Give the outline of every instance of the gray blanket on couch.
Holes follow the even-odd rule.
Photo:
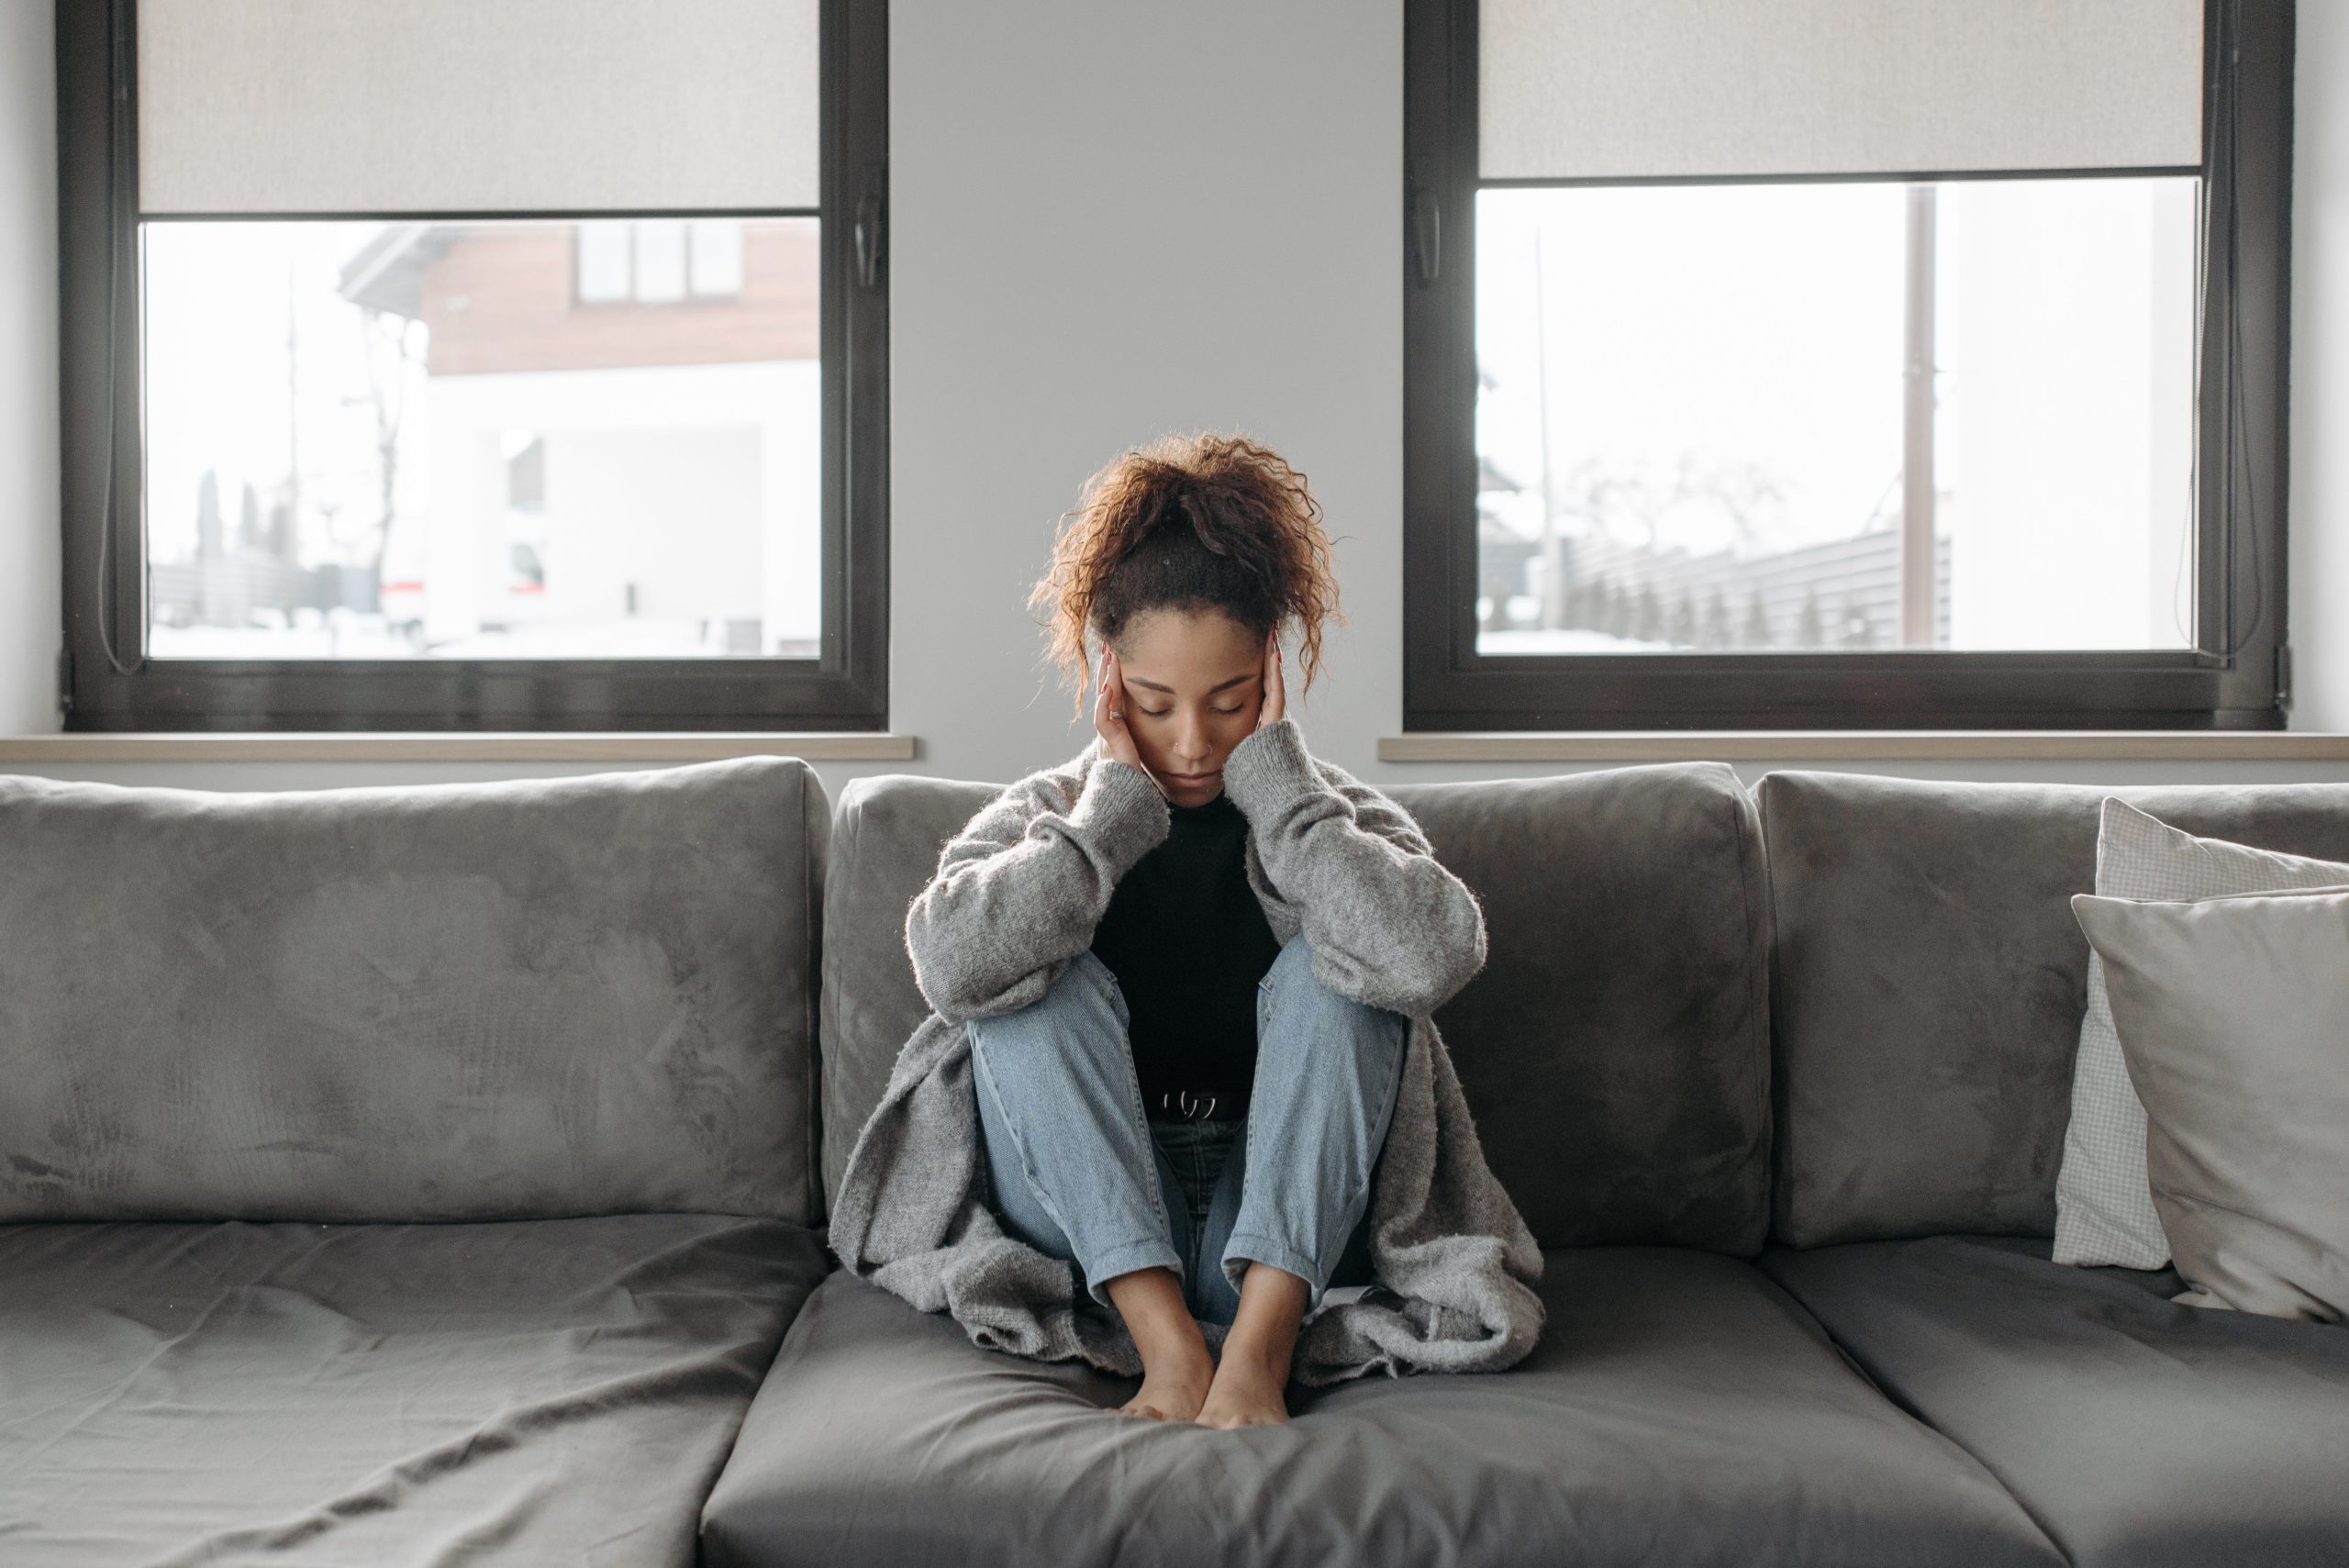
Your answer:
[[[1246,874],[1279,941],[1304,931],[1318,978],[1338,993],[1413,1019],[1398,1097],[1375,1173],[1370,1253],[1377,1285],[1359,1300],[1328,1302],[1303,1324],[1291,1366],[1296,1382],[1319,1386],[1373,1373],[1498,1371],[1526,1356],[1542,1329],[1542,1253],[1518,1209],[1487,1166],[1453,1067],[1431,1014],[1477,973],[1486,956],[1483,917],[1473,892],[1439,862],[1411,817],[1387,796],[1307,751],[1296,719],[1286,717],[1244,739],[1225,762],[1224,789],[1251,822]],[[1009,784],[943,847],[937,873],[909,910],[905,939],[918,984],[933,1011],[902,1048],[883,1096],[856,1138],[830,1217],[829,1241],[845,1267],[926,1311],[947,1311],[977,1344],[1050,1362],[1079,1357],[1108,1373],[1139,1375],[1140,1354],[1119,1318],[1095,1304],[1066,1264],[1007,1234],[984,1200],[983,1150],[965,1024],[1034,1003],[1091,940],[1118,880],[1170,831],[1166,802],[1146,773],[1104,754],[1097,737],[1074,760]],[[1222,1325],[1201,1325],[1210,1346],[1221,1343]]]

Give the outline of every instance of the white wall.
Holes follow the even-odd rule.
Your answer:
[[[59,514],[58,307],[52,9],[50,0],[0,0],[0,733],[39,733],[61,728],[55,703],[55,653],[61,640],[61,547]]]
[[[1178,428],[1245,428],[1279,449],[1306,473],[1329,512],[1351,624],[1329,632],[1330,676],[1296,707],[1314,750],[1381,784],[1575,771],[1556,764],[1378,764],[1375,740],[1401,728],[1400,0],[1186,0],[1180,6],[897,0],[892,28],[893,728],[921,740],[916,762],[820,766],[830,792],[860,774],[904,771],[997,780],[1074,754],[1086,736],[1046,672],[1023,598],[1083,478],[1125,446]],[[2296,462],[2349,412],[2349,157],[2325,85],[2349,79],[2349,28],[2327,6],[2302,6],[2299,327],[2332,317],[2295,400]],[[2302,485],[2294,520],[2294,565],[2329,571],[2295,596],[2304,728],[2349,728],[2349,641],[2316,658],[2317,602],[2349,604],[2349,539],[2311,541],[2320,506],[2349,529],[2349,461],[2335,459],[2320,495]],[[582,772],[584,766],[257,765],[59,767],[59,775],[253,788]],[[1890,773],[2121,783],[2349,777],[2345,764],[1849,764]],[[8,652],[10,682],[45,692],[54,625]],[[53,507],[8,520],[53,552]],[[2330,275],[2307,262],[2311,237],[2329,234]],[[11,101],[8,123],[44,119]],[[29,285],[8,278],[10,308]],[[35,0],[0,0],[30,17]]]
[[[2296,666],[2294,728],[2349,731],[2349,4],[2321,0],[2297,7],[2290,453],[2289,626]]]
[[[1400,723],[1400,323],[1401,11],[1399,0],[1194,0],[1158,6],[918,0],[892,6],[893,726],[923,738],[926,772],[1005,779],[1074,752],[1091,733],[1073,727],[1072,696],[1040,668],[1041,638],[1022,602],[1084,478],[1122,449],[1172,429],[1241,428],[1268,442],[1303,472],[1328,512],[1350,623],[1325,635],[1330,672],[1298,712],[1316,745],[1359,760]]]

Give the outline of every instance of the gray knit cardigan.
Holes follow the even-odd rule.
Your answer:
[[[1278,940],[1305,932],[1315,974],[1335,992],[1412,1018],[1398,1098],[1375,1173],[1371,1257],[1377,1285],[1358,1300],[1326,1302],[1302,1325],[1291,1376],[1309,1386],[1383,1373],[1500,1371],[1531,1351],[1546,1317],[1535,1290],[1544,1260],[1516,1207],[1488,1168],[1448,1053],[1430,1015],[1480,971],[1486,954],[1483,915],[1473,893],[1439,862],[1410,816],[1386,795],[1307,751],[1296,719],[1286,717],[1242,740],[1223,767],[1223,789],[1251,822],[1245,872]],[[1090,942],[1118,880],[1170,831],[1167,802],[1148,774],[1104,753],[1097,736],[1074,761],[1008,784],[943,847],[937,873],[909,908],[905,939],[918,984],[934,1011],[902,1047],[883,1097],[858,1134],[831,1210],[828,1241],[845,1267],[926,1311],[946,1310],[978,1345],[1049,1362],[1078,1357],[1107,1373],[1139,1375],[1140,1356],[1119,1317],[1096,1304],[1073,1268],[1007,1233],[985,1201],[984,1147],[971,1073],[968,1021],[1031,1005]],[[1224,1326],[1201,1323],[1208,1344],[1220,1345]]]

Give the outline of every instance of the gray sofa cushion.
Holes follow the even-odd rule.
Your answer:
[[[1704,763],[1632,767],[1564,777],[1400,786],[1388,792],[1425,830],[1439,858],[1476,893],[1486,912],[1486,968],[1435,1016],[1471,1105],[1486,1157],[1543,1245],[1672,1243],[1751,1256],[1767,1229],[1766,887],[1754,806],[1729,767]],[[905,910],[934,873],[941,847],[998,787],[894,775],[856,780],[843,790],[835,818],[833,873],[827,885],[822,1020],[827,1198],[902,1046],[927,1014],[904,951]]]
[[[829,1216],[857,1135],[881,1098],[898,1051],[929,1015],[904,942],[908,906],[935,873],[944,844],[998,791],[996,785],[910,775],[878,775],[849,781],[834,808],[829,873],[825,884],[819,1010],[823,1212]]]
[[[1544,1247],[1632,1244],[1685,1245],[1751,1257],[1765,1240],[1768,1198],[1768,895],[1757,811],[1731,768],[1718,762],[1625,767],[1557,777],[1396,786],[1388,793],[1421,824],[1439,857],[1475,891],[1486,910],[1489,961],[1439,1018],[1488,1158]]]
[[[695,1562],[697,1514],[788,1320],[826,1270],[818,1235],[778,1220],[646,1214],[564,1220],[440,1225],[28,1224],[0,1227],[0,1561],[29,1566],[272,1562],[367,1568],[451,1563],[685,1568]]]
[[[1760,1265],[1794,1293],[1892,1396],[1981,1458],[2081,1568],[2328,1568],[2349,1558],[2349,1333],[2335,1326],[2182,1307],[2166,1299],[2184,1287],[2176,1273],[2055,1265],[2045,1239],[1947,1237],[1764,1253]]]
[[[2322,860],[2349,858],[2349,784],[2099,789],[2075,785],[1955,783],[1789,771],[1768,773],[1757,786],[1774,900],[1774,1237],[1794,1246],[1962,1233],[2050,1236],[2090,953],[2067,899],[2093,889],[2101,800],[2114,795],[2187,832]]]
[[[825,1562],[836,1568],[1049,1563],[1312,1565],[1334,1563],[1803,1565],[2054,1564],[2062,1560],[2008,1494],[1955,1445],[1901,1413],[1853,1372],[1809,1318],[1744,1262],[1678,1249],[1587,1249],[1548,1252],[1542,1287],[1552,1328],[1529,1359],[1504,1373],[1362,1378],[1319,1390],[1290,1389],[1290,1423],[1225,1430],[1116,1415],[1137,1380],[1107,1378],[1076,1362],[1044,1364],[974,1347],[957,1326],[844,1273],[828,1278],[796,1320],[705,1512],[704,1551],[711,1568]]]
[[[478,1219],[669,1210],[814,1218],[810,990],[829,809],[815,774],[800,760],[757,757],[651,771],[541,780],[238,794],[0,776],[0,1219]]]

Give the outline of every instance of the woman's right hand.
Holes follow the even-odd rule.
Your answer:
[[[1123,762],[1146,773],[1122,712],[1126,696],[1114,650],[1104,643],[1101,687],[1093,712],[1093,726],[1103,741],[1103,754]]]

